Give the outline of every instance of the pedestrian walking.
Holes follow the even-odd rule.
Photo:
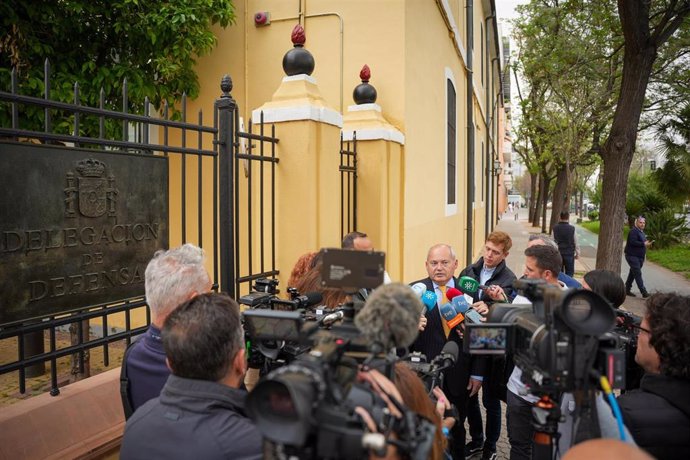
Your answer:
[[[579,250],[576,237],[575,227],[569,223],[569,211],[561,211],[559,221],[553,228],[552,232],[562,258],[563,263],[563,267],[562,271],[571,278],[574,274],[574,261],[579,257]]]
[[[642,216],[638,216],[635,221],[634,225],[629,232],[624,252],[626,261],[630,268],[626,283],[626,292],[628,296],[636,296],[631,291],[633,280],[635,281],[640,292],[643,298],[650,297],[644,285],[641,269],[645,260],[647,248],[653,243],[653,240],[647,240],[644,230],[646,223],[646,219]]]

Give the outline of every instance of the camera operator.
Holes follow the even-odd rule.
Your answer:
[[[305,293],[312,292],[321,294],[323,299],[322,304],[329,308],[335,308],[351,300],[351,296],[346,293],[343,289],[335,287],[324,287],[322,283],[323,253],[319,251],[314,257],[310,264],[308,269],[301,276],[297,278],[294,286],[289,286],[295,288],[301,293]]]
[[[535,432],[532,422],[532,406],[539,400],[537,396],[530,394],[527,387],[521,380],[522,370],[516,366],[511,374],[507,385],[508,389],[507,396],[507,423],[508,435],[511,446],[510,460],[530,459],[532,455],[532,442]],[[561,270],[562,262],[559,250],[549,245],[534,245],[525,249],[525,266],[524,277],[530,279],[543,279],[546,283],[566,289],[565,285],[557,279]],[[531,304],[531,301],[522,295],[517,295],[512,304]]]
[[[437,356],[442,350],[447,341],[453,341],[458,344],[458,348],[462,349],[462,333],[456,328],[450,328],[441,314],[440,306],[448,301],[446,295],[446,290],[452,287],[459,286],[459,280],[453,276],[458,266],[458,261],[452,247],[446,244],[438,244],[430,247],[425,265],[428,275],[425,279],[415,282],[423,283],[429,291],[435,292],[438,300],[436,306],[430,310],[425,310],[426,325],[410,348],[411,352],[418,351],[422,353],[430,360]],[[487,362],[484,357],[474,358],[467,354],[461,353],[455,365],[446,372],[444,381],[443,390],[452,404],[456,405],[459,415],[458,421],[452,429],[451,454],[457,460],[465,458],[464,448],[466,435],[464,423],[468,399],[479,391]],[[485,309],[478,312],[485,314]]]
[[[372,241],[366,233],[357,231],[354,231],[346,234],[341,243],[341,248],[359,251],[374,251],[374,247]],[[373,289],[359,289],[355,296],[364,302],[371,293]],[[383,277],[383,284],[389,284],[392,282],[388,273],[384,270]]]
[[[217,458],[262,459],[262,437],[252,421],[244,415],[246,392],[239,388],[246,370],[244,338],[237,302],[222,294],[210,293],[200,295],[181,305],[169,315],[163,326],[162,337],[167,362],[172,372],[158,398],[151,400],[138,409],[126,424],[121,453],[121,459],[180,458],[213,459]]]
[[[646,372],[641,381],[640,388],[621,395],[618,399],[625,423],[630,429],[637,444],[655,457],[663,459],[690,459],[690,297],[673,294],[654,294],[646,302],[647,311],[639,327],[635,360]]]

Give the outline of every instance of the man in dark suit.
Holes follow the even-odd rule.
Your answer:
[[[647,239],[644,230],[646,225],[646,221],[644,217],[640,216],[636,218],[634,225],[630,230],[624,250],[625,258],[630,268],[629,274],[625,283],[627,295],[635,297],[635,294],[631,292],[633,281],[635,281],[642,297],[647,298],[649,295],[644,285],[641,269],[644,263],[647,249],[653,243]]]
[[[574,226],[569,223],[569,214],[566,210],[560,213],[560,221],[552,228],[553,236],[556,242],[563,261],[563,271],[571,278],[574,274],[574,262],[579,256],[579,250],[577,244],[577,240]]]
[[[427,278],[417,281],[426,285],[427,290],[435,292],[437,296],[437,304],[433,309],[425,311],[426,324],[411,347],[411,351],[418,351],[424,354],[429,361],[439,354],[448,340],[456,342],[462,351],[462,328],[449,328],[440,313],[440,306],[448,301],[445,295],[447,289],[459,285],[459,281],[453,276],[458,267],[458,262],[452,247],[446,244],[437,244],[430,248],[426,262]],[[443,389],[450,402],[456,406],[459,414],[459,419],[455,424],[452,430],[452,442],[450,449],[454,459],[464,459],[465,431],[464,424],[467,402],[470,397],[478,392],[481,387],[485,364],[485,358],[475,358],[461,352],[455,366],[445,371]],[[485,314],[487,309],[479,309],[480,313]]]

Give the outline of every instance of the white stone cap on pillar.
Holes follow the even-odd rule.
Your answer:
[[[384,119],[381,108],[376,102],[356,105],[348,106],[348,114],[355,114],[355,117],[347,117],[346,126],[343,130],[343,140],[349,141],[353,139],[353,133],[357,132],[357,140],[385,140],[394,142],[405,145],[405,135]],[[362,113],[362,116],[358,116],[358,112],[369,112],[368,116]]]
[[[259,122],[262,110],[264,123],[274,123],[290,121],[307,120],[317,121],[343,128],[343,117],[339,112],[327,106],[320,93],[315,78],[305,74],[296,75],[284,77],[278,89],[273,95],[273,99],[262,106],[252,111],[252,119],[255,123]]]

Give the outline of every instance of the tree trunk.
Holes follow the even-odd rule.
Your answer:
[[[542,207],[544,191],[544,174],[540,172],[539,179],[539,185],[537,198],[535,204],[534,218],[532,222],[532,227],[539,227],[542,213]]]
[[[552,203],[552,211],[549,224],[549,235],[551,232],[554,225],[558,222],[560,213],[563,209],[568,210],[568,194],[567,190],[568,184],[568,169],[566,165],[561,165],[557,171],[556,182],[554,187]]]
[[[541,228],[541,232],[546,234],[546,223],[547,205],[549,198],[549,192],[550,184],[552,179],[550,178],[544,177],[542,181],[542,185],[544,192],[542,195],[542,202],[541,204],[542,208],[542,212],[541,221],[542,219]]]
[[[602,198],[600,213],[601,224],[597,252],[596,268],[610,270],[620,274],[623,244],[622,239],[628,175],[634,152],[640,116],[653,64],[656,57],[657,45],[650,40],[649,25],[649,3],[636,0],[618,0],[618,6],[625,39],[625,45],[622,80],[619,98],[608,139],[604,143],[602,150],[603,167]]]
[[[539,194],[538,185],[538,181],[541,174],[538,173],[530,175],[530,198],[528,204],[528,221],[532,223],[535,220],[536,204],[538,201],[538,192]]]

